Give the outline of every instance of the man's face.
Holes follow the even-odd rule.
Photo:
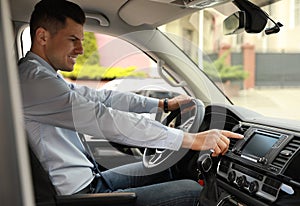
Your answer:
[[[84,37],[83,26],[77,23],[68,17],[66,20],[66,24],[64,28],[57,31],[54,35],[50,35],[50,37],[47,42],[45,49],[45,53],[46,61],[56,70],[68,71],[72,71],[76,62],[77,55],[83,54],[83,50],[82,43]]]

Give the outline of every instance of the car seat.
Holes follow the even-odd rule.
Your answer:
[[[133,205],[136,198],[136,194],[129,192],[107,193],[85,194],[62,195],[58,195],[54,187],[51,182],[47,172],[44,169],[36,156],[29,146],[29,152],[32,175],[34,190],[35,201],[37,206],[87,206],[98,205],[104,206],[108,205],[119,206],[124,206]]]

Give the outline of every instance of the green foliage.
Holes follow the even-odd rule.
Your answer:
[[[72,80],[79,79],[98,80],[119,78],[124,77],[132,76],[133,77],[145,77],[148,75],[144,72],[137,72],[135,71],[136,67],[132,66],[124,68],[118,67],[114,67],[108,68],[97,65],[87,65],[81,66],[83,65],[76,64],[73,71],[71,72],[61,72],[62,75],[67,78],[74,79]]]
[[[78,57],[76,62],[81,65],[86,64],[90,65],[99,64],[99,59],[100,59],[98,51],[98,48],[95,36],[93,32],[85,32],[84,35],[83,47],[84,49],[84,54]]]
[[[137,72],[135,71],[136,67],[134,66],[130,66],[126,68],[114,67],[110,68],[104,71],[106,72],[102,75],[102,78],[109,79],[111,79],[125,77],[131,76],[132,77],[145,77],[148,75],[144,72],[141,72],[143,71]]]
[[[230,65],[226,64],[226,57],[228,56],[229,52],[225,52],[224,54],[217,59],[211,63],[212,62],[204,61],[203,64],[204,68],[204,72],[214,81],[217,82],[223,82],[237,80],[243,80],[247,78],[248,74],[245,70],[244,72],[242,65]]]

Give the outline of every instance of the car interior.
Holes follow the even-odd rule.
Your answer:
[[[167,23],[205,9],[214,8],[229,17],[224,20],[225,33],[233,36],[239,32],[256,33],[264,32],[268,35],[280,32],[283,23],[274,21],[261,7],[280,0],[177,0],[69,0],[80,5],[86,14],[85,30],[119,38],[134,46],[154,62],[162,79],[195,98],[192,111],[184,113],[178,110],[169,114],[158,112],[154,118],[166,125],[190,132],[199,132],[211,129],[222,129],[236,132],[245,136],[242,140],[231,139],[227,154],[217,157],[211,157],[211,151],[181,151],[153,150],[111,143],[100,137],[85,136],[96,158],[104,169],[136,161],[143,161],[145,166],[170,168],[184,177],[204,181],[204,188],[199,197],[201,206],[231,205],[248,206],[287,205],[300,205],[300,165],[300,129],[297,121],[268,117],[246,108],[235,105],[188,56],[163,33],[158,28]],[[5,205],[123,205],[134,205],[136,193],[116,193],[57,195],[47,174],[27,144],[23,123],[21,95],[18,80],[17,61],[25,55],[24,49],[26,41],[20,40],[24,30],[28,26],[31,13],[38,0],[0,0],[0,49],[1,70],[0,81],[0,129],[1,133],[0,158],[0,191]],[[164,92],[142,90],[134,92],[157,98],[173,97],[177,91]],[[266,25],[271,22],[271,26]],[[158,157],[158,153],[163,155]]]

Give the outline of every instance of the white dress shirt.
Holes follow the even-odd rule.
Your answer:
[[[19,65],[20,85],[22,92],[25,127],[28,134],[31,147],[48,173],[53,184],[59,194],[72,194],[77,192],[84,188],[92,181],[94,177],[91,170],[93,166],[83,153],[84,149],[77,132],[97,137],[105,138],[110,141],[128,145],[135,145],[140,147],[159,148],[164,148],[174,150],[178,150],[182,144],[183,132],[179,130],[165,126],[156,121],[137,113],[156,113],[158,105],[158,100],[130,93],[121,93],[116,91],[104,90],[96,90],[83,86],[78,86],[65,82],[48,63],[38,56],[31,52],[28,52],[25,58],[20,60]]]

